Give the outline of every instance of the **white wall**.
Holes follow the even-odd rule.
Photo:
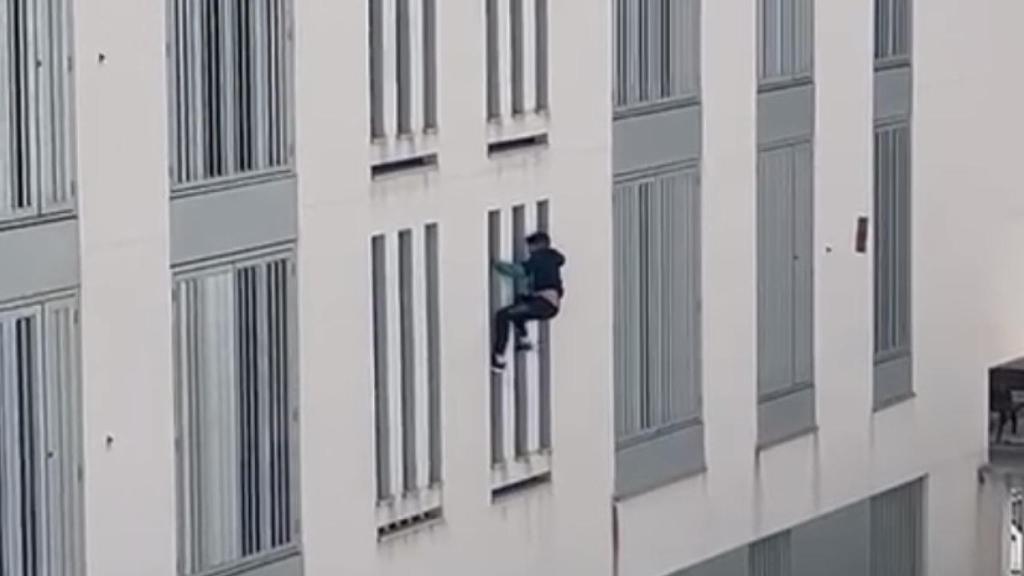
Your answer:
[[[86,538],[87,567],[89,576],[169,576],[176,573],[174,506],[173,410],[171,378],[169,253],[163,3],[132,0],[80,0],[72,3],[75,15],[75,32],[81,262],[81,317],[83,357]]]
[[[366,19],[364,2],[297,2],[298,166],[300,177],[300,266],[304,537],[307,574],[405,575],[410,574],[610,574],[611,526],[610,240],[610,111],[607,32],[610,5],[550,1],[552,118],[549,149],[492,160],[486,156],[485,125],[484,3],[468,0],[438,2],[440,141],[438,172],[369,182]],[[444,522],[379,545],[375,533],[372,368],[368,238],[372,233],[418,226],[436,220],[440,229],[444,484]],[[538,198],[551,199],[552,236],[570,260],[565,272],[568,294],[563,312],[553,325],[554,483],[494,505],[490,502],[486,211]]]
[[[1024,238],[1024,203],[1015,189],[1023,114],[1019,105],[1024,78],[1017,72],[1024,4],[999,0],[965,3],[954,0],[917,1],[915,41],[914,154],[914,339],[916,400],[871,415],[871,258],[853,253],[856,217],[870,212],[872,177],[872,2],[817,2],[816,267],[816,377],[819,432],[755,455],[755,431],[754,43],[755,2],[724,0],[704,4],[705,153],[704,170],[705,409],[709,473],[621,503],[621,575],[659,576],[927,473],[928,575],[983,574],[976,570],[993,565],[992,549],[974,535],[989,529],[992,491],[978,486],[977,468],[985,461],[986,368],[1024,351],[1024,301],[1018,295],[1024,271],[1013,263]]]

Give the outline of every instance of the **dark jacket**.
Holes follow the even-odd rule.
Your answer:
[[[537,292],[548,290],[556,290],[560,297],[564,296],[564,289],[561,274],[561,268],[566,262],[565,258],[558,250],[551,248],[546,248],[534,252],[522,265],[524,270],[530,281],[530,291]]]

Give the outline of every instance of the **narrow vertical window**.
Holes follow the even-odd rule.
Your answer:
[[[383,8],[384,0],[369,0],[369,40],[370,66],[371,138],[379,138],[385,136],[384,119],[384,84],[385,80],[384,67],[384,23]]]
[[[407,170],[434,166],[437,162],[435,134],[439,126],[438,110],[437,13],[439,3],[435,0],[365,0],[369,6],[369,87],[371,158],[371,173],[375,177]]]
[[[441,430],[440,304],[438,254],[438,226],[429,223],[421,229],[406,228],[393,234],[378,234],[371,239],[371,274],[374,374],[373,385],[376,410],[377,529],[379,539],[441,517],[443,471]]]
[[[375,427],[377,487],[377,497],[379,501],[387,500],[391,495],[389,399],[388,328],[388,311],[386,285],[386,255],[385,236],[373,236],[371,243],[371,264],[374,376],[374,394],[376,410]]]
[[[486,0],[486,59],[488,142],[493,151],[507,149],[501,144],[514,143],[511,148],[546,143],[546,114],[549,110],[549,0]]]
[[[536,110],[548,110],[549,106],[549,23],[548,0],[536,0],[536,40],[537,44],[535,56],[536,60],[535,64],[536,76],[535,82],[536,96]]]
[[[437,128],[437,37],[436,0],[423,0],[423,48],[424,84],[423,91],[424,125],[426,130],[433,130]]]
[[[416,489],[417,458],[416,385],[417,379],[415,349],[416,344],[413,303],[413,267],[412,236],[411,231],[405,230],[398,234],[398,268],[400,347],[402,421],[404,472],[403,478],[405,491],[410,492]]]
[[[427,338],[427,369],[429,400],[428,424],[430,437],[429,450],[430,471],[429,475],[431,484],[436,485],[440,483],[442,478],[441,405],[441,364],[440,293],[439,244],[437,224],[428,224],[425,228],[425,274]]]
[[[875,56],[876,64],[883,65],[891,63],[896,64],[901,63],[910,57],[911,21],[911,0],[875,0]]]
[[[511,51],[511,97],[513,114],[522,114],[525,106],[524,79],[525,72],[524,51],[524,19],[523,8],[524,0],[509,0],[510,12],[509,19],[510,23]]]

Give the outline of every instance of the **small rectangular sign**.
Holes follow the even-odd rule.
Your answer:
[[[863,254],[867,252],[868,231],[868,219],[865,215],[858,218],[855,246],[855,251],[858,253]]]

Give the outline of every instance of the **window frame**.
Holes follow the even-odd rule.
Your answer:
[[[282,31],[283,47],[279,57],[284,68],[280,72],[285,83],[278,94],[286,100],[281,106],[280,128],[285,159],[280,165],[216,176],[200,177],[178,181],[179,176],[186,168],[179,167],[179,160],[198,153],[188,151],[194,144],[181,142],[183,133],[177,126],[188,123],[193,131],[197,130],[195,118],[179,111],[178,91],[184,93],[179,77],[180,52],[188,49],[180,47],[176,28],[179,23],[176,12],[177,3],[190,0],[165,0],[166,31],[168,142],[167,166],[170,196],[174,198],[238,188],[250,184],[294,178],[296,169],[295,146],[296,139],[295,36],[295,15],[294,0],[280,0],[283,14]],[[192,28],[191,35],[202,33],[195,21],[184,22],[184,16],[181,23]],[[270,147],[270,142],[259,142],[254,135],[253,147]],[[228,98],[237,97],[240,91],[229,93],[225,90]],[[194,104],[194,95],[188,94],[190,109]],[[198,72],[189,70],[189,82]],[[191,134],[192,140],[201,139],[201,135]],[[258,48],[265,48],[267,44],[260,44]],[[237,151],[237,143],[230,148]],[[272,130],[272,125],[268,124],[268,131]],[[223,43],[222,35],[218,40]],[[184,74],[185,65],[181,64]]]
[[[911,65],[913,60],[914,28],[914,8],[915,2],[911,0],[876,0],[872,3],[874,8],[873,33],[873,63],[876,71],[907,66]],[[905,35],[903,41],[905,45],[905,52],[896,53],[891,50],[892,44],[898,41],[901,30],[896,29],[892,24],[893,4],[901,2],[906,4],[905,25],[902,31]],[[892,34],[883,40],[890,49],[886,53],[880,54],[882,42],[882,27],[883,21],[878,9],[883,2],[890,5],[888,26],[884,28],[886,32]]]
[[[42,97],[37,92],[33,101],[22,105],[32,111],[24,121],[29,125],[29,137],[38,133],[41,116],[53,116],[48,121],[48,128],[60,136],[49,148],[52,162],[42,168],[52,172],[54,189],[49,191],[40,188],[38,168],[33,161],[27,177],[34,181],[23,194],[31,200],[31,206],[5,214],[0,213],[0,229],[34,220],[77,214],[77,179],[76,96],[74,66],[75,45],[74,22],[74,3],[70,0],[34,0],[33,4],[44,1],[52,11],[60,10],[60,17],[52,18],[51,25],[60,27],[58,39],[53,37],[51,28],[47,33],[51,40],[42,51],[50,54],[54,69],[51,73],[49,93],[54,102],[46,106],[34,101]],[[0,57],[0,62],[6,62],[8,69],[0,69],[0,73],[9,74],[13,59],[9,53]],[[0,142],[0,151],[9,161],[14,159],[14,150],[7,152],[5,143]],[[10,185],[9,192],[12,196],[19,194],[12,181],[0,182],[0,186]],[[0,95],[0,114],[7,114],[3,104],[14,106]],[[38,86],[40,73],[35,73],[29,81],[33,87]],[[37,7],[33,5],[30,9],[33,13],[32,22],[38,23]],[[41,152],[22,152],[29,155],[29,161],[36,160]],[[33,47],[29,55],[40,56],[40,51]],[[5,8],[0,8],[0,12],[6,14]],[[6,50],[6,42],[0,49]]]
[[[299,354],[297,253],[292,246],[280,246],[249,252],[240,256],[229,256],[178,267],[172,272],[172,342],[174,387],[176,515],[178,574],[182,576],[225,576],[244,573],[301,556],[303,552],[302,514],[301,453]],[[292,542],[248,556],[193,571],[186,565],[190,554],[187,544],[195,539],[186,517],[186,508],[192,505],[194,498],[187,492],[193,485],[184,478],[183,460],[189,456],[185,433],[183,429],[186,416],[182,375],[178,372],[183,360],[178,346],[182,329],[178,320],[180,301],[179,285],[188,281],[204,279],[226,272],[232,274],[232,290],[238,289],[235,273],[242,269],[281,261],[285,262],[286,271],[284,280],[288,290],[286,305],[286,329],[288,364],[288,433],[290,437],[289,472],[290,490],[289,499]],[[255,320],[259,324],[266,320],[262,314]],[[231,331],[238,328],[237,320]]]
[[[694,178],[694,193],[696,197],[690,200],[696,205],[696,213],[687,223],[694,226],[696,245],[692,246],[693,252],[687,256],[696,260],[689,267],[696,272],[695,285],[698,291],[692,295],[692,319],[697,339],[691,350],[694,356],[694,382],[685,383],[690,386],[695,405],[687,408],[676,420],[662,422],[652,426],[642,426],[630,434],[619,435],[619,406],[615,405],[615,445],[617,451],[637,446],[691,428],[703,426],[703,391],[704,381],[703,358],[704,344],[702,303],[703,299],[703,235],[701,227],[703,220],[703,201],[700,160],[689,160],[616,179],[613,193],[617,196],[623,193],[622,186],[638,186],[642,183],[658,184],[668,178]],[[620,388],[624,390],[629,384],[615,382],[616,397]],[[642,220],[635,223],[642,237],[647,231],[639,229],[643,224]],[[615,252],[625,249],[615,240]],[[633,188],[629,193],[640,194],[640,190]],[[660,410],[656,407],[643,408],[641,410]],[[614,315],[616,319],[624,312],[616,311]],[[613,332],[618,333],[619,327],[614,325]],[[642,384],[638,382],[631,384],[634,388]],[[673,388],[678,388],[681,383],[674,383]],[[614,284],[627,281],[616,279]],[[614,353],[617,360],[619,353],[617,349]],[[676,194],[682,194],[682,190],[675,190]],[[669,279],[664,278],[663,283],[668,283]]]
[[[816,0],[808,0],[808,17],[810,21],[809,36],[806,40],[808,44],[807,67],[806,71],[797,70],[788,74],[784,73],[770,77],[766,71],[765,54],[766,42],[765,3],[774,1],[779,3],[780,9],[785,2],[797,3],[805,0],[756,0],[756,78],[758,93],[769,92],[814,83],[815,75],[817,38],[816,13]],[[800,39],[795,31],[795,26],[792,42],[792,55],[794,67],[799,54]],[[780,36],[778,49],[781,54],[785,51],[785,39]],[[780,54],[780,67],[785,66],[783,59],[788,55]]]
[[[640,24],[633,28],[619,16],[621,11],[629,12],[640,11],[640,2],[653,2],[658,0],[615,0],[612,12],[612,45],[613,52],[612,75],[612,96],[613,118],[620,119],[659,112],[699,104],[702,98],[703,82],[703,15],[704,9],[702,0],[683,0],[694,5],[686,7],[694,10],[694,36],[689,43],[685,42],[687,31],[668,29],[669,38],[683,38],[678,48],[680,58],[689,58],[689,62],[675,62],[676,67],[688,69],[693,73],[693,86],[678,94],[633,102],[629,102],[630,78],[641,73],[642,55],[633,52],[642,52],[642,47],[632,42],[625,49],[621,44],[623,39],[638,40]],[[657,56],[664,75],[665,68],[672,69],[672,64],[665,64],[664,56],[673,54],[670,50]],[[647,66],[653,68],[653,60],[648,53]],[[630,65],[635,65],[637,69],[631,70]],[[624,88],[627,95],[621,94]]]

